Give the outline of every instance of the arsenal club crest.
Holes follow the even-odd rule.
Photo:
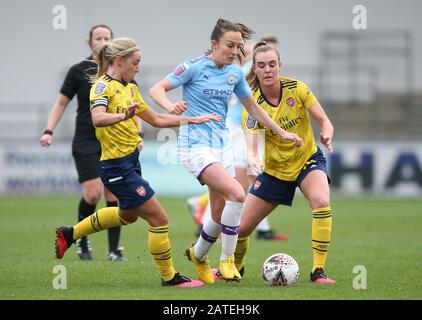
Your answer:
[[[286,100],[286,104],[291,107],[293,107],[295,103],[294,99],[291,97]]]
[[[144,187],[142,186],[141,186],[137,188],[136,191],[141,197],[144,197],[146,195],[146,191]]]

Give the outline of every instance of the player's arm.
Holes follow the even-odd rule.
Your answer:
[[[139,103],[134,103],[127,108],[125,112],[119,113],[107,113],[107,108],[103,105],[98,105],[92,108],[91,112],[92,122],[95,127],[103,127],[110,126],[133,117],[136,113],[139,107]]]
[[[153,86],[149,91],[149,95],[154,102],[171,114],[181,115],[187,108],[187,102],[183,101],[179,101],[175,103],[171,102],[167,97],[165,93],[173,89],[173,87],[169,81],[165,78],[164,78]]]
[[[312,105],[312,106],[308,108],[310,114],[319,125],[321,129],[320,134],[320,141],[331,153],[333,150],[332,140],[334,132],[334,129],[332,124],[321,105],[317,102]]]
[[[277,133],[282,139],[286,140],[290,140],[294,142],[295,146],[299,147],[302,145],[302,141],[300,137],[295,134],[287,132],[276,124],[273,120],[256,102],[251,95],[240,99],[242,103],[245,107],[249,114],[255,119],[262,125],[268,127],[272,131]]]
[[[141,119],[137,116],[135,116],[135,120],[137,124],[138,128],[138,133],[142,140],[138,146],[138,150],[141,151],[143,148],[143,140],[144,134],[143,127]]]
[[[262,163],[260,160],[258,150],[258,134],[259,130],[257,122],[253,117],[248,114],[245,108],[242,108],[242,127],[245,139],[246,147],[246,156],[248,168],[251,171],[247,171],[248,175],[257,176],[262,172]]]
[[[52,143],[53,137],[52,133],[56,127],[62,116],[66,108],[70,101],[70,99],[65,95],[60,92],[54,104],[48,119],[46,130],[45,130],[40,139],[40,144],[44,147],[48,147]]]
[[[137,116],[151,125],[155,127],[163,128],[170,127],[177,127],[190,124],[198,124],[209,121],[220,121],[221,119],[219,116],[211,114],[201,116],[191,117],[186,117],[177,115],[165,114],[156,113],[155,111],[150,108],[148,108],[143,111],[137,113]]]
[[[250,131],[244,131],[246,145],[247,151],[247,160],[248,166],[251,171],[251,175],[256,176],[262,173],[263,167],[263,165],[259,157],[258,150],[258,134],[249,132]]]

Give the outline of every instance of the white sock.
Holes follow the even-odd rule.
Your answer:
[[[196,258],[202,261],[204,257],[208,252],[212,246],[216,241],[221,231],[221,225],[216,222],[211,218],[206,220],[206,221],[202,228],[201,233],[198,239],[194,245],[194,253]]]
[[[222,214],[221,220],[222,232],[222,251],[221,255],[220,260],[225,260],[230,256],[234,254],[237,242],[239,229],[240,219],[244,204],[244,203],[233,202],[227,200]]]
[[[259,231],[269,231],[270,229],[269,220],[268,222],[268,217],[266,217],[257,225],[256,230]]]

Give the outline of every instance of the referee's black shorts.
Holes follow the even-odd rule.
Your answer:
[[[100,177],[99,163],[101,155],[101,147],[98,141],[95,136],[91,138],[85,137],[75,137],[72,144],[72,153],[75,163],[78,175],[78,179],[80,183],[93,179]]]

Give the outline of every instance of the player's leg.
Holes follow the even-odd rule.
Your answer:
[[[85,236],[107,229],[132,223],[136,221],[137,217],[133,216],[131,221],[127,217],[124,219],[120,216],[118,207],[107,207],[99,210],[72,227],[60,226],[56,229],[56,241],[55,245],[56,251],[56,258],[61,259],[68,248],[75,242]]]
[[[208,185],[210,192],[211,207],[213,220],[221,223],[222,233],[222,251],[220,259],[220,271],[225,279],[232,280],[240,279],[241,277],[234,265],[234,253],[237,241],[241,214],[243,209],[243,205],[245,197],[243,188],[226,170],[221,163],[214,163],[207,168],[201,175],[201,180]]]
[[[244,270],[244,258],[246,254],[249,247],[249,238],[250,234],[254,231],[258,224],[270,214],[278,205],[264,200],[250,193],[246,197],[245,206],[241,218],[239,232],[239,236],[234,256],[235,256],[235,263],[237,270],[243,274]]]
[[[312,228],[313,265],[311,275],[311,280],[314,282],[327,283],[335,283],[335,281],[328,278],[324,273],[324,269],[329,247],[331,236],[332,220],[330,202],[329,198],[330,194],[329,185],[326,173],[321,170],[312,170],[306,174],[300,184],[300,189],[308,201],[313,213]]]
[[[239,239],[235,254],[236,261],[236,266],[239,270],[243,270],[243,259],[248,249],[249,242],[247,238],[261,221],[265,218],[279,205],[284,205],[291,206],[295,194],[296,182],[283,181],[264,172],[256,178],[256,179],[248,194],[244,212],[243,211],[239,234]]]
[[[284,241],[288,240],[288,235],[286,234],[278,233],[273,230],[270,225],[268,217],[263,218],[256,227],[256,239],[261,240],[275,240]],[[256,177],[257,176],[248,175],[248,180],[249,186],[253,185],[255,181]]]
[[[83,139],[77,135],[76,135],[72,144],[72,155],[74,159],[79,181],[82,185],[82,190],[83,194],[79,203],[78,214],[78,223],[95,212],[97,204],[100,200],[102,191],[102,184],[99,177],[100,175],[98,164],[100,157],[100,145],[96,139]],[[87,237],[83,237],[77,241],[76,246],[79,257],[84,260],[92,260],[92,251]]]
[[[78,212],[78,223],[84,219],[94,213],[97,205],[100,199],[102,190],[102,184],[100,178],[91,178],[93,179],[84,180],[82,183],[82,189],[83,195],[79,203]],[[79,239],[76,243],[77,253],[79,257],[83,260],[92,260],[92,251],[89,242],[88,237],[85,236]]]
[[[120,169],[124,164],[131,163],[137,158],[138,154],[135,153],[125,158],[103,162],[104,169],[101,173],[101,180],[98,178],[87,180],[87,183],[95,184],[100,186],[100,190],[102,190],[102,186],[100,181],[118,198],[122,209],[128,209],[135,208],[144,200],[139,194],[142,190],[137,190],[133,185],[140,186],[142,182],[138,181],[141,177],[139,176],[140,168],[139,164],[129,171],[127,176],[121,176]],[[85,236],[108,229],[135,222],[137,220],[137,216],[121,218],[119,207],[107,207],[99,210],[84,219],[72,227],[61,226],[56,229],[56,241],[55,245],[57,258],[61,259],[69,247],[75,242]],[[78,173],[82,171],[79,168],[85,169],[95,161],[87,161],[87,167],[78,166]],[[91,172],[92,176],[98,172]],[[146,187],[150,189],[147,182]],[[142,187],[143,193],[146,189]],[[84,176],[88,175],[87,171]],[[76,162],[81,164],[81,161]]]
[[[202,282],[190,279],[181,275],[175,271],[173,265],[171,244],[168,233],[168,216],[154,195],[150,199],[134,210],[122,210],[122,217],[126,217],[126,214],[130,216],[135,212],[140,217],[147,221],[149,225],[148,246],[153,259],[162,279],[162,286],[168,286],[191,287],[203,286]]]
[[[119,243],[121,231],[121,226],[117,226],[119,227],[114,227],[107,230],[108,234],[108,239],[109,251],[107,255],[107,259],[111,261],[117,261],[122,262],[127,261],[127,258],[123,256],[123,247],[119,247]],[[104,187],[104,195],[106,202],[106,207],[118,207],[118,200],[111,191]]]
[[[221,232],[221,216],[226,204],[224,197],[216,190],[209,186],[209,192],[210,202],[207,209],[210,213],[208,218],[204,220],[202,228],[197,240],[194,245],[186,250],[186,255],[193,264],[200,279],[205,282],[210,284],[214,283],[214,278],[207,254],[211,248],[213,244],[217,241],[218,237]]]

